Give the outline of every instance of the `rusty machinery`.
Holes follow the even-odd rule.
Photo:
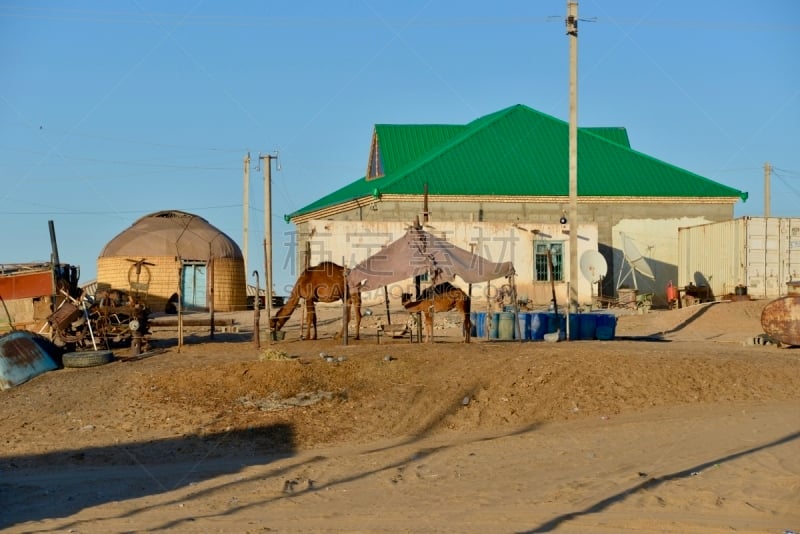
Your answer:
[[[131,293],[115,289],[102,289],[92,298],[85,297],[79,300],[68,296],[57,310],[48,317],[48,323],[52,331],[52,339],[55,344],[70,350],[89,350],[101,348],[111,349],[115,346],[131,346],[135,355],[146,348],[149,329],[149,309]]]

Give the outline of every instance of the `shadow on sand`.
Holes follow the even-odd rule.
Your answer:
[[[529,530],[522,531],[526,534],[549,532],[556,530],[564,524],[575,518],[600,512],[635,495],[643,490],[650,490],[672,480],[688,477],[719,464],[723,464],[754,453],[791,442],[800,438],[800,432],[794,432],[776,440],[729,455],[711,460],[674,473],[667,474],[662,476],[645,479],[640,483],[626,490],[617,493],[599,501],[585,509],[563,514]]]
[[[251,465],[265,465],[295,454],[294,433],[292,427],[284,423],[246,430],[208,434],[69,450],[33,455],[7,457],[0,460],[0,495],[3,511],[0,515],[0,529],[25,522],[68,517],[84,509],[111,502],[133,499],[168,492],[206,480],[239,471]]]

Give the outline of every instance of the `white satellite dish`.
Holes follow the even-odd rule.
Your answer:
[[[606,276],[608,268],[605,258],[597,250],[586,250],[581,256],[579,263],[580,270],[584,277],[593,284],[599,282],[602,278]]]
[[[646,260],[634,243],[626,234],[620,232],[624,257],[625,260],[628,264],[629,270],[628,274],[632,276],[634,287],[637,288],[635,272],[637,272],[643,276],[655,281],[655,276]],[[619,288],[623,279],[623,268],[620,271],[620,277],[618,281],[617,288]]]

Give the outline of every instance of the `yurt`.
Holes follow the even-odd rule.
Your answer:
[[[160,211],[140,218],[131,227],[114,237],[104,248],[98,257],[97,272],[98,287],[128,290],[143,299],[153,312],[171,311],[179,296],[183,309],[205,310],[212,306],[215,311],[233,311],[246,309],[246,282],[243,255],[238,245],[227,235],[199,216],[180,211]]]

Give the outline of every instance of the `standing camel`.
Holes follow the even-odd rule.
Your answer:
[[[317,302],[329,303],[341,300],[345,292],[344,269],[340,266],[331,262],[323,262],[318,265],[306,269],[299,277],[287,301],[270,320],[270,327],[276,331],[281,329],[291,316],[301,297],[305,300],[307,318],[305,339],[317,340],[317,330],[315,306]],[[360,293],[354,292],[347,298],[347,317],[342,326],[342,330],[339,335],[343,336],[349,322],[350,312],[350,306],[354,306],[356,323],[355,339],[359,339],[361,316],[361,302]],[[313,326],[313,334],[310,333]]]
[[[471,327],[470,316],[470,297],[462,290],[448,282],[445,282],[425,289],[421,294],[419,299],[412,301],[410,294],[403,294],[402,301],[404,308],[410,312],[422,312],[425,320],[426,342],[432,342],[433,320],[433,314],[453,310],[457,310],[463,314],[462,335],[466,343],[470,342]]]

